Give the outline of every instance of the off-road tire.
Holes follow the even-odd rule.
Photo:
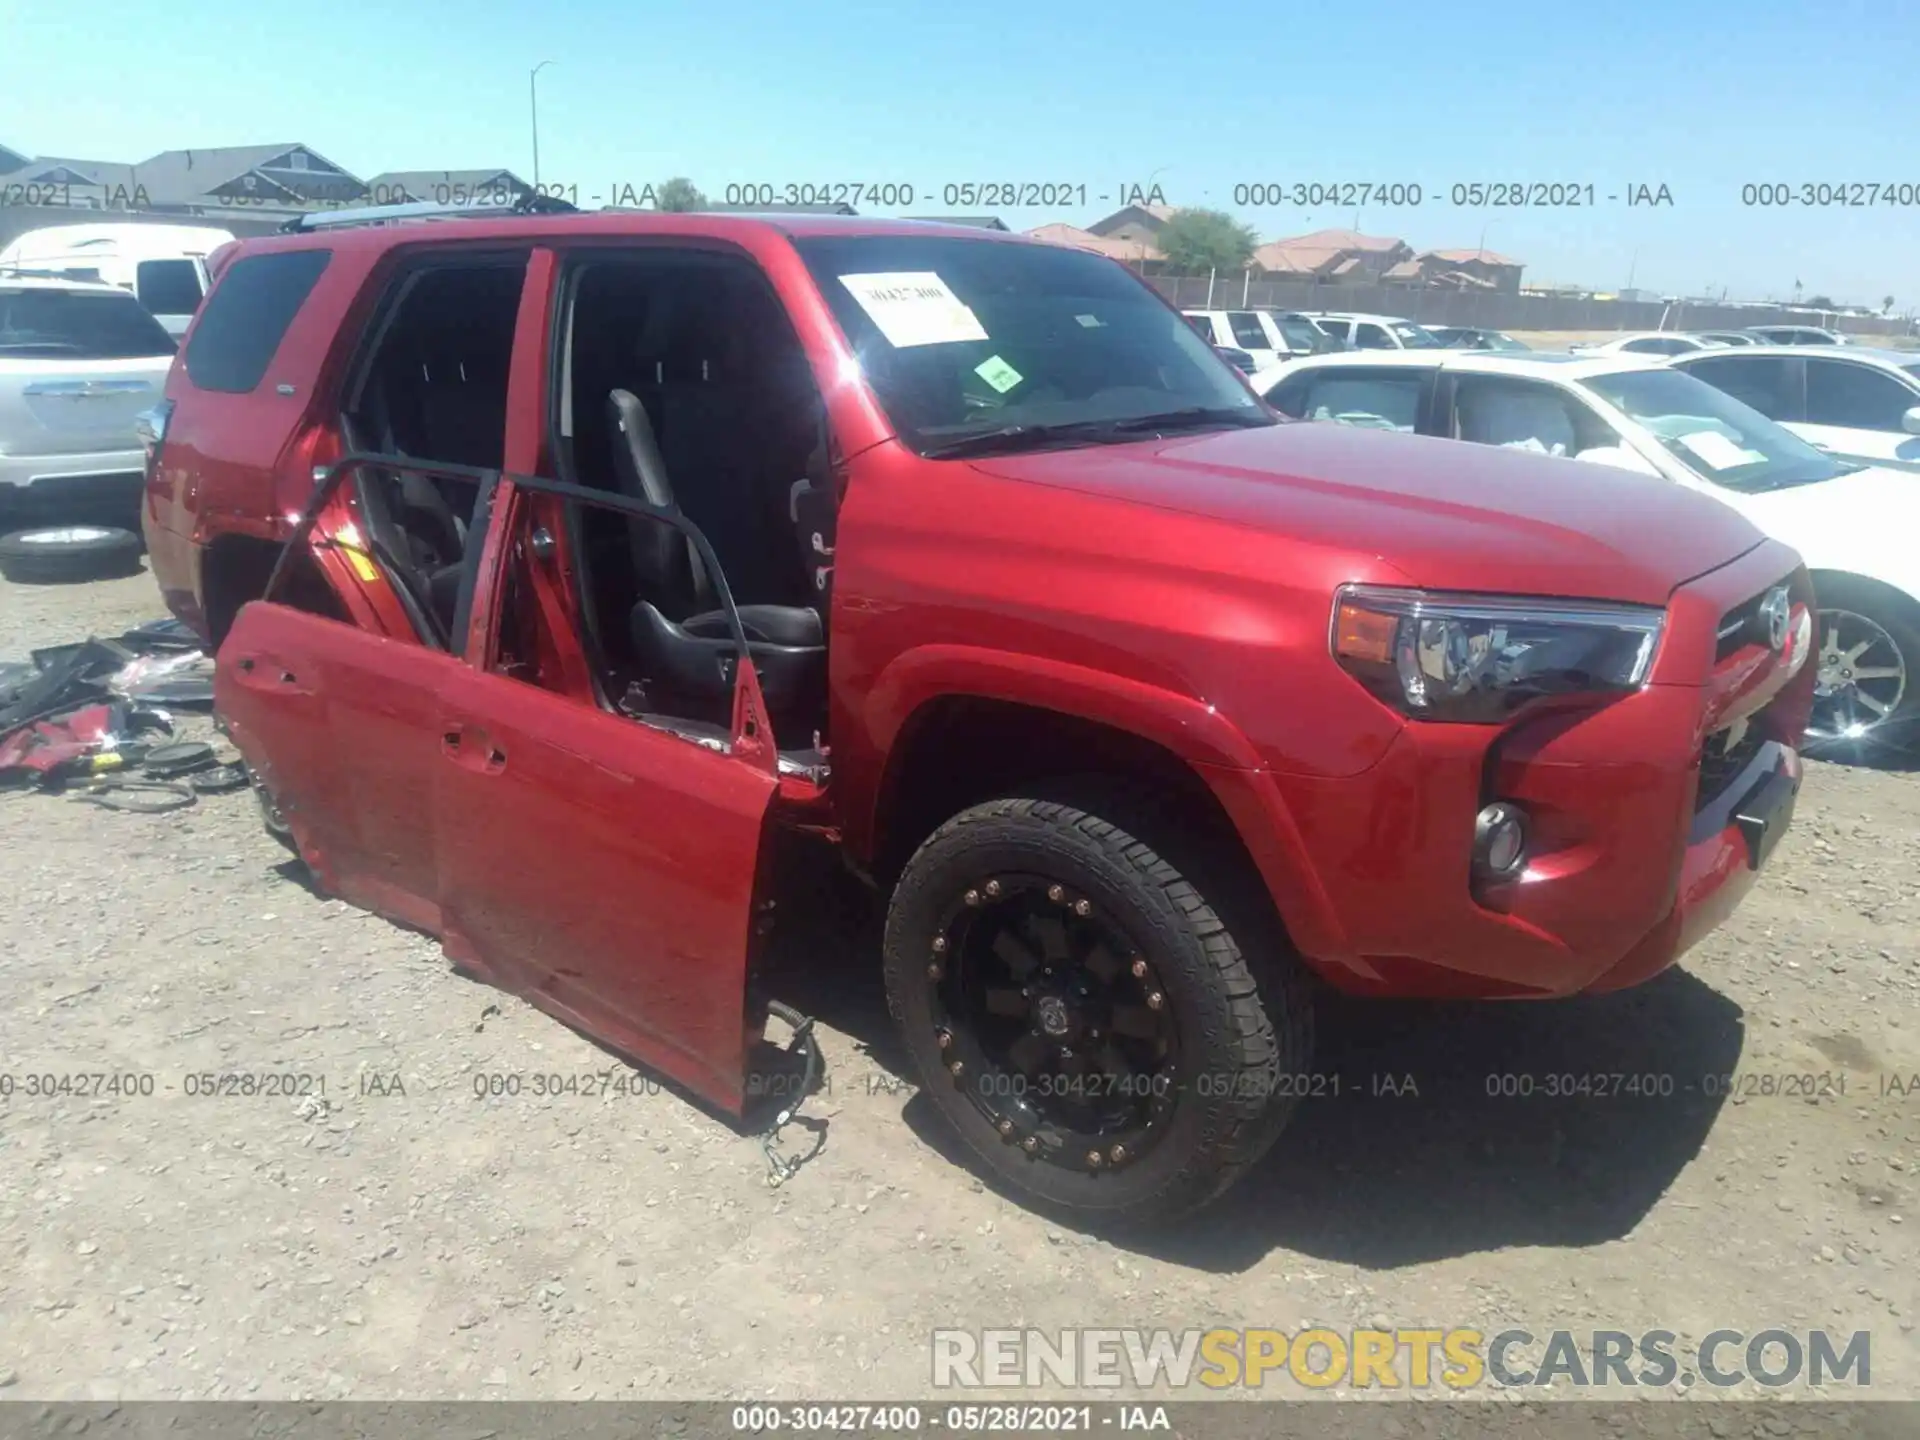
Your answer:
[[[1264,907],[1227,879],[1235,866],[1209,863],[1207,848],[1140,814],[1122,795],[1093,793],[1086,802],[1018,795],[975,805],[942,824],[909,859],[891,899],[884,944],[886,995],[920,1079],[932,1102],[994,1176],[1027,1201],[1079,1224],[1113,1228],[1163,1224],[1214,1199],[1265,1153],[1285,1126],[1301,1087],[1285,1082],[1305,1071],[1313,1051],[1310,978]],[[1181,1070],[1168,1132],[1131,1165],[1089,1174],[1033,1158],[1005,1139],[948,1075],[937,1040],[927,974],[932,941],[954,898],[995,871],[1039,874],[1104,907],[1137,943],[1165,985],[1180,1040]],[[1208,878],[1197,883],[1140,834],[1147,830]]]
[[[140,536],[125,529],[89,525],[37,528],[0,536],[0,572],[9,582],[27,584],[73,583],[139,574],[143,547]]]

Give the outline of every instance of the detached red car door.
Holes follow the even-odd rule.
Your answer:
[[[724,753],[603,709],[595,702],[474,665],[446,675],[438,694],[442,713],[435,806],[444,943],[450,956],[648,1064],[735,1115],[743,1108],[748,1031],[746,996],[756,884],[767,817],[778,784],[770,753],[737,743]],[[482,587],[493,569],[518,564],[527,582],[515,592],[531,607],[533,588],[544,588],[548,615],[559,613],[559,572],[553,558],[535,559],[509,522],[483,564]],[[476,609],[471,658],[489,657],[501,616],[490,602]]]

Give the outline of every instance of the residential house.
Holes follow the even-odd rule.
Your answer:
[[[1086,232],[1100,238],[1133,244],[1153,253],[1158,258],[1159,252],[1157,244],[1159,232],[1174,213],[1173,207],[1161,205],[1130,204],[1086,227]]]
[[[1330,229],[1271,241],[1253,251],[1253,265],[1273,277],[1308,281],[1318,284],[1378,284],[1395,268],[1414,259],[1412,248],[1399,238],[1369,236],[1350,230]]]
[[[497,205],[514,203],[532,193],[533,187],[508,169],[496,168],[431,171],[392,171],[379,173],[365,182],[368,203],[376,205],[417,203]]]
[[[9,174],[28,163],[31,157],[0,144],[0,175]]]
[[[51,156],[33,157],[6,174],[7,199],[13,204],[81,209],[146,209],[132,164]]]
[[[291,214],[318,207],[366,202],[368,191],[363,182],[307,146],[297,143],[165,151],[133,167],[153,208],[205,215],[259,212]]]
[[[1145,273],[1150,273],[1164,266],[1165,257],[1153,244],[1136,239],[1101,235],[1089,230],[1058,222],[1041,225],[1025,232],[1031,239],[1088,250],[1116,259]]]
[[[1383,278],[1389,282],[1444,288],[1518,294],[1523,263],[1481,248],[1429,250],[1393,266]]]

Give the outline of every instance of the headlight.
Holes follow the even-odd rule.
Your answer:
[[[1335,660],[1380,699],[1413,718],[1468,723],[1499,723],[1526,701],[1550,695],[1627,693],[1646,681],[1664,621],[1662,609],[1597,602],[1568,602],[1441,594],[1349,584],[1336,593],[1330,642]]]

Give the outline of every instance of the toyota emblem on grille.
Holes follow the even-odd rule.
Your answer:
[[[1758,609],[1757,619],[1765,634],[1766,642],[1774,652],[1784,651],[1790,629],[1791,607],[1789,592],[1784,585],[1769,591]]]

